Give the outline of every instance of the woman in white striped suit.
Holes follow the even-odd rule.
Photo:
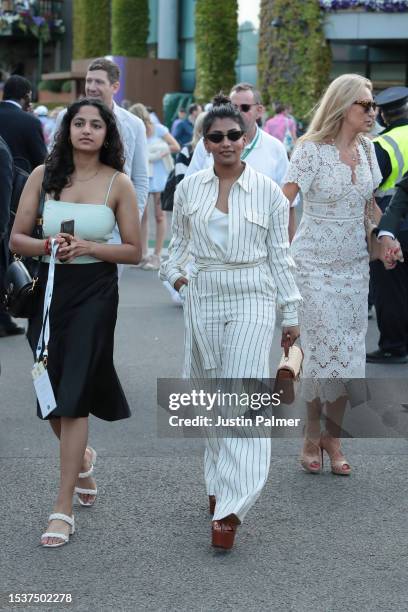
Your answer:
[[[162,265],[161,274],[184,296],[185,338],[185,376],[193,379],[214,378],[269,378],[269,355],[274,330],[276,301],[283,312],[283,336],[289,337],[292,344],[299,335],[297,311],[301,298],[292,276],[293,262],[289,255],[288,224],[289,206],[279,187],[269,178],[255,171],[240,159],[245,143],[245,127],[240,114],[225,96],[215,97],[213,107],[204,120],[203,133],[206,150],[213,155],[214,166],[185,178],[175,192],[172,229],[173,235],[169,248],[169,260]],[[237,526],[258,497],[267,479],[270,459],[270,439],[251,435],[238,438],[220,438],[208,434],[205,458],[205,475],[210,504],[210,513],[214,513],[212,527],[212,544],[224,548],[232,547]],[[191,254],[194,261],[191,271],[186,278],[185,266]]]

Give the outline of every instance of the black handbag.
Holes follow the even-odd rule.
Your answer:
[[[14,255],[14,260],[8,267],[5,274],[5,293],[3,301],[5,308],[9,314],[16,318],[29,318],[33,316],[40,298],[39,286],[37,286],[39,270],[42,257],[40,256],[38,260],[28,260],[33,263],[30,268],[31,273],[27,267],[28,262],[23,262],[22,256]],[[45,199],[45,192],[43,187],[41,191],[38,213],[33,233],[33,237],[39,239],[43,239],[43,211]]]
[[[161,207],[163,211],[172,211],[174,203],[174,196],[175,190],[177,186],[177,180],[174,168],[169,174],[166,182],[164,190],[161,194]]]

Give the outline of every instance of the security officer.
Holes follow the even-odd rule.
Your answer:
[[[397,364],[408,363],[408,221],[404,221],[397,236],[404,254],[405,263],[399,263],[394,270],[386,270],[381,261],[371,263],[371,278],[374,289],[374,300],[380,334],[378,350],[367,354],[367,362]],[[395,186],[408,170],[408,87],[393,87],[385,90],[376,97],[376,102],[380,109],[380,117],[387,128],[374,140],[376,155],[382,174],[383,180],[376,193],[377,202],[384,213],[395,191]]]

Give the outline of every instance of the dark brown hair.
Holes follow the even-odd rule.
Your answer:
[[[120,77],[120,70],[117,64],[110,60],[105,58],[98,58],[93,60],[89,66],[87,71],[102,70],[107,73],[108,79],[111,85],[119,81]]]
[[[84,98],[70,105],[62,120],[61,126],[57,133],[55,143],[45,163],[44,188],[46,193],[52,193],[54,200],[59,200],[61,191],[70,183],[70,179],[75,169],[73,158],[73,149],[70,139],[70,129],[72,120],[83,106],[93,106],[98,109],[100,116],[106,126],[106,132],[105,143],[99,151],[99,158],[102,163],[118,171],[123,171],[124,163],[124,152],[122,143],[113,113],[107,106],[98,99]]]
[[[247,132],[244,121],[240,113],[237,109],[231,102],[230,98],[226,96],[221,92],[212,99],[212,107],[205,117],[203,124],[203,137],[205,138],[209,131],[214,121],[217,119],[229,118],[237,122],[243,132]]]

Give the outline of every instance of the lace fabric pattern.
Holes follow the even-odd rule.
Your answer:
[[[285,182],[292,182],[298,185],[303,195],[303,215],[291,247],[293,257],[297,267],[296,282],[303,299],[299,312],[302,345],[305,355],[303,373],[304,379],[323,379],[360,378],[365,377],[365,337],[367,329],[367,306],[369,275],[369,264],[364,223],[364,212],[366,203],[381,180],[381,173],[377,163],[373,145],[369,140],[367,144],[372,148],[372,170],[363,146],[359,144],[359,162],[353,175],[352,169],[340,160],[339,151],[334,145],[306,142],[298,145],[291,159]],[[334,399],[338,394],[333,385]]]

